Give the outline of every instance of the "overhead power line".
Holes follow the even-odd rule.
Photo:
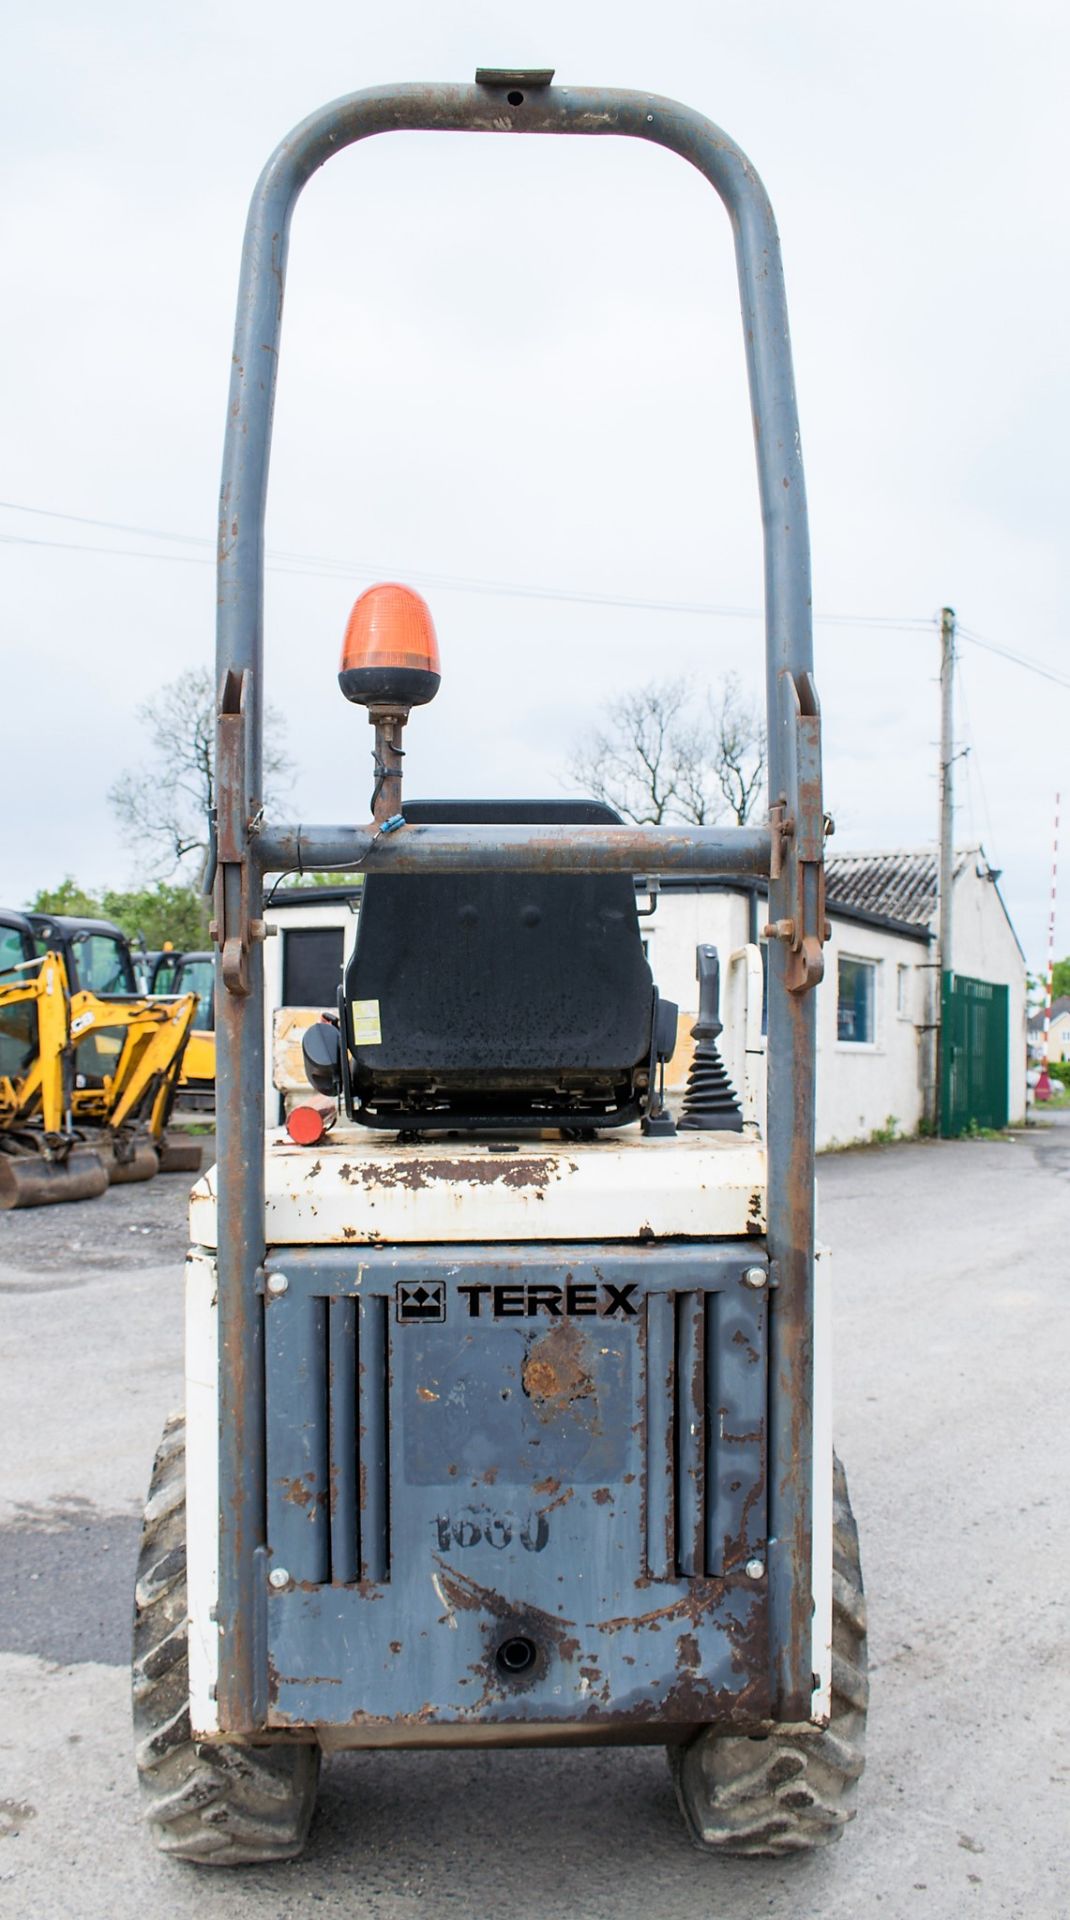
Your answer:
[[[960,623],[957,627],[957,637],[1037,674],[1062,687],[1070,688],[1070,676],[1050,667],[1030,656],[981,636]]]
[[[520,583],[406,567],[399,571],[413,584],[500,597],[528,598],[626,609],[684,614],[694,616],[761,620],[764,616],[762,608],[601,593],[534,583]],[[109,544],[72,542],[0,532],[0,542],[136,558],[215,564],[215,539],[2,501],[0,508],[78,525],[201,548],[202,552],[191,555],[158,554]],[[345,560],[271,548],[267,549],[265,563],[272,571],[323,577],[389,577],[398,571],[380,562]],[[932,620],[924,617],[818,614],[814,618],[825,624],[907,630],[932,628]]]
[[[762,620],[762,608],[601,593],[533,583],[520,583],[406,567],[399,572],[413,585],[485,596],[515,598],[702,617]],[[175,563],[214,565],[216,542],[210,536],[188,534],[0,500],[2,510],[199,549],[189,554],[160,553],[102,543],[67,541],[5,532],[0,534],[0,543]],[[264,566],[274,572],[310,577],[367,578],[397,577],[399,570],[376,562],[308,555],[290,550],[268,548]],[[814,624],[902,631],[932,631],[939,624],[937,616],[889,616],[814,612]],[[983,636],[958,623],[958,638],[1069,690],[1070,676],[1024,653]]]

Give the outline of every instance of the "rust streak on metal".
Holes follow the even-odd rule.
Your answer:
[[[574,1497],[574,1488],[569,1487],[564,1489],[552,1500],[545,1506],[541,1507],[537,1510],[541,1516],[545,1516],[557,1509],[569,1503]]]
[[[565,1628],[575,1626],[575,1621],[564,1616],[555,1616],[533,1606],[518,1607],[496,1591],[483,1586],[469,1576],[459,1572],[437,1553],[434,1558],[441,1571],[442,1583],[453,1605],[463,1611],[485,1610],[496,1617],[512,1620],[522,1613],[524,1619],[535,1623],[559,1642]]]
[[[731,1584],[727,1580],[718,1578],[695,1577],[689,1583],[685,1592],[664,1605],[641,1614],[619,1616],[593,1623],[595,1630],[602,1632],[615,1632],[627,1628],[639,1629],[673,1619],[686,1618],[696,1627],[703,1617],[719,1604]]]

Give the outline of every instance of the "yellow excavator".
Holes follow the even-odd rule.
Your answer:
[[[71,989],[85,988],[106,997],[137,995],[160,999],[195,992],[199,1001],[183,1058],[178,1088],[178,1105],[190,1110],[214,1108],[215,1059],[214,1008],[214,956],[211,951],[178,949],[168,944],[154,951],[133,942],[111,921],[31,910],[23,916],[31,928],[36,953],[51,949],[62,955]],[[85,1074],[111,1073],[119,1036],[109,1031],[83,1053]]]
[[[196,1172],[201,1159],[198,1143],[168,1140],[166,1128],[198,999],[192,993],[165,1001],[126,996],[104,998],[84,988],[71,992],[63,956],[57,951],[34,954],[33,930],[20,915],[0,913],[0,1209],[93,1197],[112,1184],[151,1178],[158,1170]],[[101,1073],[100,1040],[106,1035],[111,1050],[104,1056],[109,1070]]]
[[[186,1109],[214,1108],[215,1084],[214,981],[214,956],[210,950],[179,953],[168,984],[162,990],[174,994],[193,992],[198,996],[198,1005],[183,1060],[179,1086],[179,1100]],[[152,989],[155,994],[161,991],[156,974]]]

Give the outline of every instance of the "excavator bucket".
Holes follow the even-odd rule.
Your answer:
[[[200,1171],[202,1162],[202,1149],[199,1141],[177,1134],[165,1134],[159,1145],[158,1152],[160,1173],[186,1173],[195,1174]]]
[[[156,1147],[150,1138],[142,1137],[127,1140],[121,1136],[109,1135],[102,1130],[100,1137],[94,1141],[94,1148],[105,1167],[109,1185],[137,1183],[152,1179],[160,1169]]]
[[[63,1159],[50,1159],[30,1148],[23,1151],[0,1151],[0,1209],[5,1210],[87,1199],[100,1196],[109,1186],[109,1173],[103,1157],[98,1152],[80,1148],[74,1149]]]

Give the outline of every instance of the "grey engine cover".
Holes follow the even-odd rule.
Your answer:
[[[266,1643],[269,1725],[336,1728],[342,1745],[671,1738],[702,1722],[749,1725],[769,1712],[765,1561],[766,1531],[766,1289],[743,1284],[742,1272],[766,1264],[763,1242],[705,1244],[374,1249],[278,1249],[265,1270],[286,1275],[285,1291],[265,1290],[268,1562]]]

